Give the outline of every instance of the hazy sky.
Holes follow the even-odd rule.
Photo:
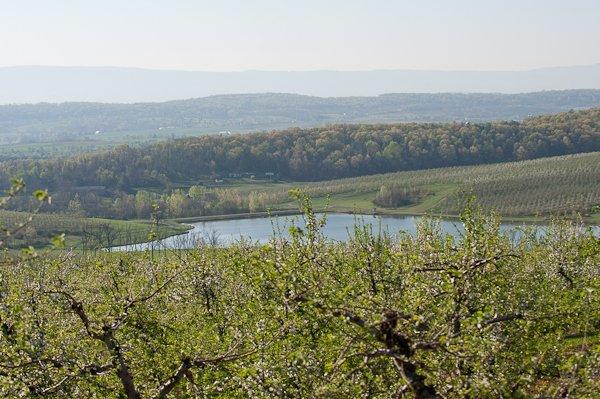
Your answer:
[[[516,70],[550,66],[600,63],[600,0],[319,0],[206,0],[0,0],[0,66],[27,65],[127,66],[151,68],[227,71],[254,69],[269,70],[312,70],[316,69],[359,70],[377,69]]]

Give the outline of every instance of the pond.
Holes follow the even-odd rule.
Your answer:
[[[186,233],[152,242],[115,247],[111,250],[135,250],[160,249],[176,249],[193,248],[201,242],[223,245],[229,245],[243,238],[260,243],[268,242],[274,235],[289,236],[288,229],[292,225],[303,227],[301,216],[287,216],[221,220],[208,221],[192,223],[193,228]],[[404,232],[412,235],[416,233],[421,216],[399,216],[336,214],[328,214],[326,224],[322,233],[331,240],[344,241],[348,239],[352,233],[354,225],[360,224],[370,225],[374,233],[385,232],[394,235]],[[460,222],[455,219],[439,219],[439,225],[443,232],[459,237],[464,230]],[[521,235],[523,224],[511,223],[503,223],[500,230],[516,239]],[[541,225],[534,225],[542,233],[545,227]],[[600,226],[593,227],[596,234],[600,234]],[[319,213],[318,217],[324,216]]]

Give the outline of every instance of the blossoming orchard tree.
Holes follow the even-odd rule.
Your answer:
[[[0,393],[5,397],[191,398],[196,397],[255,398],[290,397],[335,398],[358,397],[391,398],[592,397],[599,391],[600,269],[600,241],[589,232],[571,225],[553,225],[542,238],[526,230],[517,242],[500,233],[498,218],[482,216],[472,204],[461,215],[465,230],[460,240],[440,233],[434,221],[423,222],[416,237],[374,234],[368,226],[356,226],[351,240],[344,244],[327,241],[320,231],[326,221],[314,215],[309,198],[295,191],[304,213],[304,226],[292,228],[289,238],[277,237],[264,246],[243,241],[226,248],[206,246],[184,251],[164,251],[154,256],[141,252],[86,255],[61,251],[4,255],[0,268]]]

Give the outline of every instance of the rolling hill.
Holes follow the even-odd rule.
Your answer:
[[[32,143],[62,143],[76,141],[87,150],[95,145],[160,139],[224,131],[241,132],[253,130],[267,130],[292,126],[309,127],[335,123],[373,123],[520,120],[529,116],[596,107],[600,107],[600,90],[566,90],[516,94],[473,93],[469,94],[452,93],[440,94],[388,94],[371,97],[338,97],[328,98],[286,94],[254,94],[224,95],[159,103],[113,104],[97,103],[79,103],[12,105],[0,105],[0,144],[10,145]]]

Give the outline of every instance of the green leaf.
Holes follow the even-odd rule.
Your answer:
[[[23,248],[21,251],[22,255],[31,257],[35,257],[37,254],[35,251],[34,247],[30,246],[26,247],[28,248]]]
[[[52,245],[57,248],[63,248],[65,245],[65,235],[63,232],[62,234],[54,236],[51,240]]]
[[[41,202],[48,201],[49,199],[49,195],[47,191],[48,190],[35,190],[33,193],[33,195],[37,200]]]

